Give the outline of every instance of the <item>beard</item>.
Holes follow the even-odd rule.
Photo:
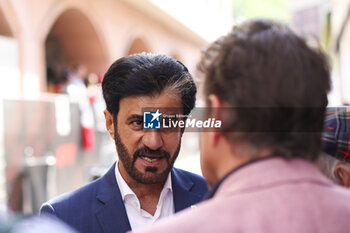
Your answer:
[[[130,154],[121,139],[115,126],[115,142],[117,151],[119,158],[123,165],[128,175],[138,182],[144,184],[157,184],[165,182],[171,170],[178,155],[180,150],[181,139],[178,146],[176,150],[172,156],[167,151],[159,149],[153,150],[145,146],[136,150],[133,155]],[[161,173],[157,174],[159,168],[155,166],[147,166],[143,172],[138,170],[135,166],[136,159],[141,159],[141,156],[145,154],[154,155],[161,158],[161,159],[165,159],[167,163],[167,167]]]

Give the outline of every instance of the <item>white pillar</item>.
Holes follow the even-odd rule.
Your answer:
[[[40,92],[46,91],[46,85],[45,62],[44,55],[45,57],[44,45],[34,33],[27,31],[19,37],[20,51],[20,59],[22,88],[22,92],[25,97],[34,98],[40,95]]]

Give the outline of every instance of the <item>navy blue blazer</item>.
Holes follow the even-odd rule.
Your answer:
[[[104,176],[72,192],[64,194],[43,204],[40,210],[40,214],[52,214],[82,233],[122,233],[132,230],[127,216],[126,211],[116,179],[115,174],[115,163],[108,172]],[[203,199],[203,197],[208,190],[206,182],[202,177],[180,169],[173,168],[171,172],[174,204],[176,212],[180,211],[197,203]]]

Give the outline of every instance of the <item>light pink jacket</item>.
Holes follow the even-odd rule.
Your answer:
[[[346,233],[350,233],[350,191],[332,183],[318,171],[315,165],[299,159],[290,161],[279,158],[273,158],[259,161],[238,170],[225,180],[213,198],[200,204],[195,208],[189,209],[160,222],[140,232],[149,233],[162,232],[166,233],[181,232],[215,233],[236,232],[242,233],[246,232],[255,233]]]

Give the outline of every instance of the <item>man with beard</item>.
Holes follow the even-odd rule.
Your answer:
[[[43,205],[41,209],[41,214],[48,213],[55,215],[81,232],[94,232],[115,233],[138,229],[199,202],[208,189],[203,177],[172,167],[179,152],[183,130],[179,129],[168,130],[143,128],[143,109],[165,109],[170,114],[189,114],[195,105],[196,86],[186,67],[181,63],[164,55],[158,55],[147,53],[142,53],[125,57],[118,60],[111,66],[105,75],[102,85],[103,93],[107,108],[105,112],[106,124],[108,130],[115,143],[119,158],[109,171],[101,178],[71,193],[63,195]],[[154,118],[159,117],[160,112],[151,112]]]

